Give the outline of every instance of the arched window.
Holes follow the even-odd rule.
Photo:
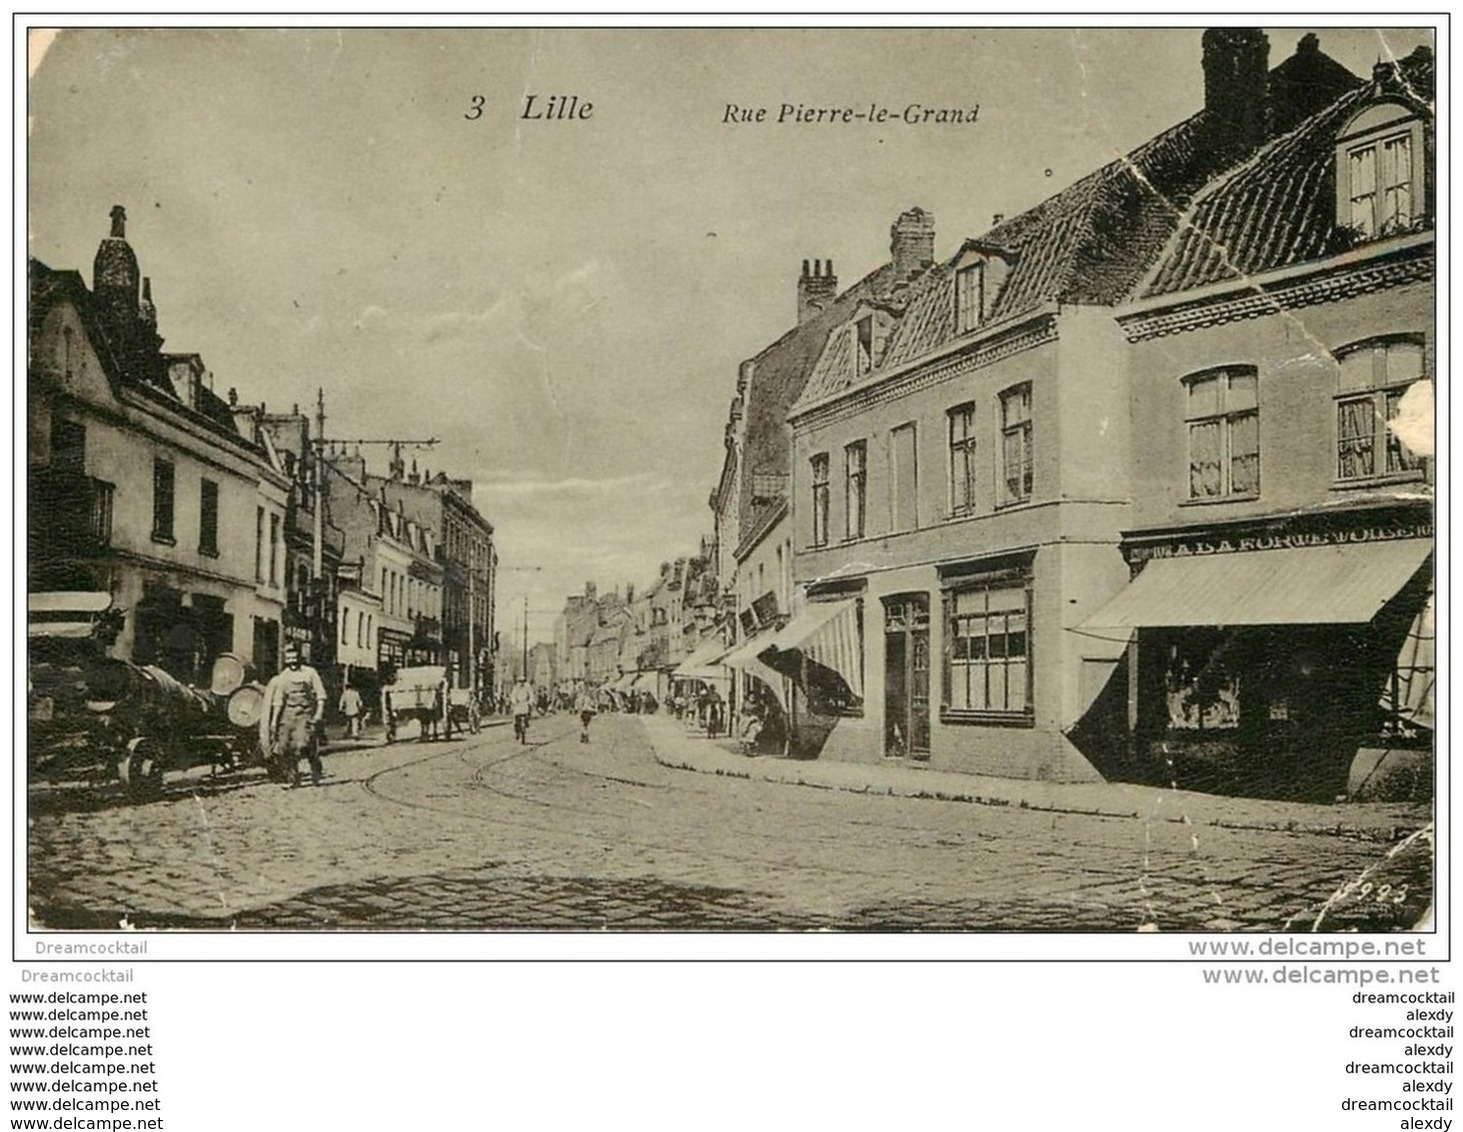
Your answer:
[[[1260,493],[1260,460],[1257,368],[1250,366],[1230,366],[1204,371],[1184,378],[1186,389],[1186,419],[1188,434],[1189,500],[1219,500],[1229,498],[1253,498]]]
[[[1369,105],[1350,120],[1337,139],[1337,227],[1349,230],[1357,240],[1372,240],[1405,233],[1424,226],[1427,215],[1426,169],[1424,120],[1417,110],[1399,98],[1391,98]]]
[[[1346,482],[1391,475],[1405,475],[1419,471],[1423,465],[1388,426],[1398,416],[1404,394],[1413,383],[1423,378],[1424,348],[1421,336],[1405,335],[1366,340],[1336,351],[1339,370],[1337,401],[1337,481]]]

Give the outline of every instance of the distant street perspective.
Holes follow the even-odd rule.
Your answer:
[[[564,930],[817,930],[1085,931],[1307,929],[1336,889],[1382,860],[1391,841],[1424,818],[1415,807],[1361,806],[1339,813],[1315,806],[1233,802],[1222,812],[1193,795],[1109,797],[1106,815],[1054,798],[1011,802],[941,799],[938,781],[810,782],[806,765],[747,757],[663,719],[616,715],[596,720],[590,744],[581,743],[577,718],[552,715],[532,721],[526,744],[501,723],[450,742],[346,746],[327,755],[320,788],[285,789],[257,774],[189,779],[146,806],[84,794],[34,798],[30,837],[34,927],[60,928]],[[770,764],[790,773],[779,781],[761,777]],[[1117,814],[1135,800],[1145,809]]]

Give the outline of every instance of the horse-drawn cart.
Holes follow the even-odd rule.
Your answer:
[[[476,697],[470,688],[451,688],[449,692],[449,722],[452,727],[466,728],[471,734],[478,734],[481,726],[480,712]]]
[[[387,742],[396,740],[399,724],[407,720],[416,720],[420,727],[420,739],[424,741],[436,737],[440,730],[446,738],[450,733],[450,718],[447,710],[453,690],[448,687],[446,667],[438,665],[401,668],[396,673],[394,681],[382,688],[382,709]]]
[[[119,781],[131,796],[150,797],[161,791],[165,774],[207,764],[216,772],[241,769],[259,755],[254,730],[236,718],[233,689],[210,688],[191,687],[156,665],[140,665],[107,655],[122,625],[122,612],[114,609],[109,594],[96,592],[54,592],[28,595],[28,763],[32,782],[106,784]]]

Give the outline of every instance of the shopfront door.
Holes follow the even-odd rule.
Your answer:
[[[929,601],[928,594],[908,594],[885,599],[885,754],[889,757],[928,758],[930,729],[929,703],[930,687]]]

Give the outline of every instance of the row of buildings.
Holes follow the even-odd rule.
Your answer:
[[[532,654],[530,671],[535,682],[546,687],[587,683],[596,687],[646,691],[662,700],[670,689],[674,671],[706,640],[720,640],[721,595],[713,567],[714,549],[704,542],[697,554],[663,562],[651,584],[638,589],[633,583],[601,594],[595,582],[587,582],[583,593],[569,596],[554,625],[554,643]]]
[[[278,669],[283,644],[294,642],[337,691],[348,682],[371,693],[390,670],[413,663],[446,664],[460,685],[492,686],[496,565],[493,527],[473,506],[471,481],[407,470],[397,445],[385,476],[369,474],[363,457],[323,438],[323,392],[313,420],[296,405],[285,414],[214,392],[212,375],[197,354],[164,351],[150,287],[127,240],[125,211],[117,205],[95,258],[91,288],[75,270],[57,270],[31,259],[27,404],[30,592],[103,592],[126,614],[114,655],[165,669],[185,681],[206,684],[215,658],[232,653],[264,679]]]
[[[912,207],[893,222],[889,260],[841,291],[831,261],[802,262],[795,326],[740,367],[726,424],[724,466],[713,496],[715,570],[732,616],[717,665],[736,675],[734,697],[769,692],[790,715],[790,745],[802,754],[858,760],[917,759],[948,770],[1060,780],[1170,781],[1245,793],[1336,798],[1359,749],[1430,745],[1435,298],[1433,64],[1425,48],[1362,79],[1328,57],[1313,34],[1273,69],[1264,33],[1227,27],[1203,36],[1203,106],[1194,115],[1052,197],[937,256],[934,216]]]

